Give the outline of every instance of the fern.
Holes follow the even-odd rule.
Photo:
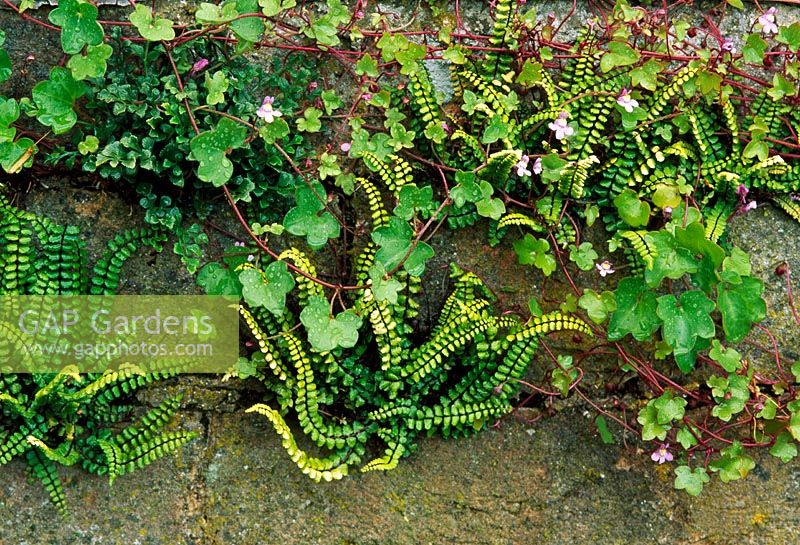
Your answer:
[[[511,65],[514,59],[513,53],[518,49],[517,32],[515,25],[514,0],[498,0],[495,6],[494,16],[495,20],[489,42],[493,49],[488,51],[482,65],[482,73],[488,81],[493,81],[510,71]],[[496,51],[502,49],[509,51]]]
[[[377,299],[370,286],[360,290],[353,300],[352,310],[363,316],[356,346],[321,353],[295,331],[297,325],[290,319],[275,329],[277,321],[263,323],[256,313],[243,309],[242,314],[263,355],[264,333],[269,332],[268,358],[262,362],[264,385],[279,397],[288,391],[291,399],[281,403],[281,409],[290,410],[303,434],[323,452],[317,457],[299,448],[293,432],[278,410],[259,403],[248,410],[263,415],[272,423],[290,457],[302,471],[315,480],[341,479],[352,465],[360,464],[371,438],[381,439],[386,445],[384,454],[363,464],[361,471],[387,470],[396,466],[401,458],[412,452],[414,438],[421,432],[441,434],[448,437],[469,434],[510,410],[517,382],[531,362],[540,336],[560,329],[590,330],[580,320],[559,314],[538,318],[525,327],[513,318],[493,315],[493,295],[476,275],[452,265],[451,272],[453,291],[445,302],[437,322],[426,341],[417,342],[418,334],[409,324],[416,312],[419,278],[402,274],[396,278],[401,286],[396,303]],[[286,362],[283,375],[272,368],[273,360]],[[373,252],[367,247],[361,254]]]
[[[116,436],[108,426],[115,424],[131,409],[123,401],[137,389],[175,373],[175,367],[145,370],[132,365],[125,365],[99,373],[81,374],[73,364],[58,372],[0,376],[0,465],[18,457],[25,457],[31,474],[42,482],[52,502],[64,516],[67,512],[65,495],[57,473],[57,465],[81,465],[89,472],[110,475],[111,479],[145,465],[177,449],[196,435],[186,432],[161,433],[177,406],[177,400],[169,400],[161,407],[153,410],[134,426],[124,428]],[[71,295],[112,293],[117,289],[121,269],[127,259],[140,247],[149,246],[159,249],[165,237],[159,230],[136,229],[122,233],[111,240],[103,257],[95,266],[92,275],[88,270],[84,245],[75,227],[62,227],[48,220],[16,209],[0,197],[0,295]]]

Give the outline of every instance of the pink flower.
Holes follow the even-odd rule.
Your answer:
[[[543,168],[542,167],[542,161],[541,157],[538,157],[534,162],[532,168],[533,173],[537,174],[537,175],[542,173]]]
[[[651,455],[651,459],[659,464],[662,464],[666,462],[670,462],[674,459],[673,455],[669,450],[670,445],[668,444],[661,444]]]
[[[737,192],[736,190],[737,196],[741,199],[739,200],[744,200],[748,194],[749,190],[744,184],[740,184],[737,188]]]
[[[734,44],[732,40],[726,38],[722,43],[720,47],[724,51],[734,53],[735,49]]]
[[[260,118],[264,119],[267,123],[271,123],[278,117],[282,117],[282,112],[273,108],[274,97],[270,96],[266,96],[263,101],[261,107],[257,110],[256,115]]]
[[[520,160],[515,166],[517,174],[520,177],[527,176],[531,176],[532,172],[528,169],[529,157],[523,154]]]
[[[361,98],[365,101],[370,101],[372,98],[372,94],[370,93],[363,93]]]
[[[747,201],[747,195],[749,194],[749,190],[744,184],[740,184],[737,189],[736,193],[739,198],[739,206],[736,212],[739,214],[744,214],[752,210],[757,208],[757,204],[755,200]]]
[[[765,35],[776,34],[778,33],[778,28],[776,24],[776,17],[775,19],[776,7],[770,7],[767,11],[760,15],[757,21],[760,26],[762,31]]]
[[[347,142],[341,144],[340,148],[343,153],[347,153],[350,151],[351,147],[351,143]]]
[[[616,271],[613,267],[612,263],[606,260],[599,264],[595,264],[596,268],[601,276],[601,277],[605,277],[608,275],[612,274]]]
[[[191,75],[198,73],[209,65],[208,59],[200,58],[193,65],[190,74]]]
[[[550,123],[548,126],[551,130],[555,132],[556,139],[561,140],[573,135],[574,129],[568,125],[567,120],[569,117],[569,113],[565,111],[562,111],[556,120]]]
[[[630,113],[633,112],[634,108],[638,107],[639,105],[638,101],[637,101],[631,97],[631,91],[625,88],[623,88],[620,94],[617,99],[617,103],[624,108],[626,112]]]

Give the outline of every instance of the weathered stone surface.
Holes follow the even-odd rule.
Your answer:
[[[150,405],[177,391],[185,391],[184,408],[175,425],[199,431],[201,437],[178,454],[116,481],[111,489],[105,480],[73,469],[61,470],[72,517],[61,522],[38,483],[25,484],[24,466],[16,461],[0,471],[0,544],[71,545],[77,543],[208,545],[236,544],[373,545],[445,543],[498,545],[532,543],[563,545],[578,543],[621,544],[788,545],[800,542],[800,467],[760,454],[757,469],[743,482],[722,484],[715,478],[698,499],[672,489],[671,465],[656,466],[629,436],[629,446],[604,444],[594,435],[590,415],[577,405],[531,424],[509,416],[500,427],[465,440],[423,439],[417,452],[387,474],[353,474],[342,482],[314,484],[294,467],[267,421],[241,411],[261,394],[244,383],[224,383],[208,377],[181,377],[139,394],[141,402]],[[800,279],[800,227],[771,207],[759,205],[759,209],[735,220],[730,238],[752,254],[754,271],[765,281],[769,309],[767,323],[790,362],[800,354],[798,330],[789,311],[785,281],[774,275],[774,267],[785,260]],[[436,268],[454,259],[482,275],[498,292],[502,308],[522,308],[531,294],[562,292],[566,288],[519,266],[509,247],[488,248],[478,228],[464,238],[441,237],[426,294],[425,307],[432,313],[445,290],[446,269]],[[22,201],[26,208],[81,227],[93,259],[117,229],[138,225],[142,213],[110,193],[49,179],[36,181]],[[139,255],[126,266],[124,292],[185,293],[196,289],[176,257],[168,251],[158,255]],[[15,92],[46,76],[46,69],[61,55],[51,35],[26,24],[7,29],[15,66],[25,58],[31,40],[38,44],[29,72],[13,84]],[[485,7],[472,3],[465,6],[465,17],[485,32]],[[535,3],[540,14],[552,10],[559,18],[570,11],[571,2]],[[722,30],[734,36],[748,28],[753,14],[740,16]],[[581,11],[562,31],[565,40],[574,34],[587,12]],[[183,3],[171,2],[170,11],[177,21],[186,10]],[[769,354],[755,350],[749,355],[758,363],[769,361]],[[800,11],[783,8],[779,16],[796,19]],[[0,14],[0,24],[6,30],[8,12]]]

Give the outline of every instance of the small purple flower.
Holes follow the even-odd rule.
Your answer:
[[[637,101],[631,97],[631,92],[628,88],[623,88],[620,94],[617,99],[617,103],[624,108],[626,112],[630,113],[633,112],[634,108],[638,107],[639,105],[638,101]]]
[[[666,462],[670,462],[674,459],[673,455],[669,450],[670,445],[668,443],[662,444],[651,454],[651,459],[659,464],[662,464]]]
[[[727,38],[725,39],[724,39],[720,47],[721,49],[722,50],[727,52],[734,53],[735,49],[733,41]]]
[[[530,158],[526,155],[522,155],[521,159],[519,161],[515,166],[518,177],[531,176],[531,171],[527,168],[529,163]]]
[[[190,75],[193,75],[199,72],[205,68],[209,65],[208,59],[204,58],[199,58],[193,65],[191,70]]]
[[[361,98],[365,101],[370,101],[372,98],[372,94],[370,93],[363,93]]]
[[[597,270],[601,277],[605,277],[608,275],[612,274],[616,271],[613,267],[612,263],[606,260],[599,264],[595,264]]]
[[[556,139],[561,140],[573,135],[574,129],[568,125],[567,120],[570,116],[568,112],[562,110],[556,120],[550,123],[548,126],[551,130],[555,132]]]
[[[278,117],[282,117],[282,112],[273,108],[274,97],[270,96],[266,96],[263,101],[261,106],[256,113],[258,117],[264,119],[267,123],[271,123]]]
[[[350,151],[351,147],[351,143],[349,142],[345,142],[340,145],[340,148],[343,153],[347,153]]]
[[[245,245],[245,243],[240,241],[238,241],[234,243],[234,246],[239,247],[244,247]]]
[[[250,254],[247,257],[247,261],[250,262],[254,261],[255,257],[254,255]]]
[[[747,197],[749,193],[749,189],[743,184],[740,184],[737,189],[736,193],[739,198],[739,206],[735,213],[740,214],[744,214],[752,210],[757,208],[757,204],[755,200],[747,201]]]
[[[737,189],[736,193],[739,198],[743,201],[745,199],[749,192],[749,190],[744,184],[740,184]]]
[[[532,172],[537,175],[542,173],[543,169],[542,165],[542,161],[541,157],[538,157],[534,162],[532,168]]]
[[[760,15],[757,21],[761,28],[762,32],[766,35],[777,34],[778,32],[778,28],[776,24],[776,16],[775,18],[776,8],[771,6],[767,11]]]

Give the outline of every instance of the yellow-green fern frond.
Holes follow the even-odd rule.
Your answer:
[[[632,248],[638,255],[645,264],[648,269],[652,268],[654,260],[658,255],[657,249],[648,235],[647,231],[641,230],[626,230],[618,232],[620,236],[629,243]]]
[[[335,454],[327,458],[314,458],[299,448],[288,426],[278,412],[263,404],[256,404],[245,411],[254,412],[266,417],[273,425],[274,429],[282,439],[282,444],[294,463],[300,468],[302,472],[317,482],[324,480],[328,482],[341,479],[347,474],[348,466],[340,461],[340,456]]]

